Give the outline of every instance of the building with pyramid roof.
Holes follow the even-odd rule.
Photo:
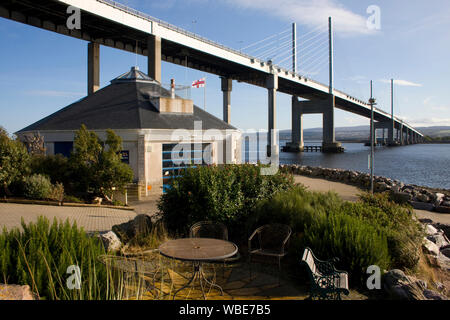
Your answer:
[[[88,129],[96,132],[103,140],[106,136],[106,130],[111,129],[122,138],[123,143],[122,160],[130,165],[134,172],[135,183],[139,186],[140,199],[152,193],[161,193],[169,184],[170,177],[179,175],[184,168],[197,165],[241,162],[241,135],[239,130],[198,107],[194,105],[192,100],[182,98],[175,94],[174,89],[166,89],[157,81],[142,72],[135,66],[129,71],[112,80],[109,85],[30,125],[16,133],[21,140],[28,135],[40,134],[44,139],[47,154],[62,154],[68,157],[72,149],[75,133],[84,124]]]

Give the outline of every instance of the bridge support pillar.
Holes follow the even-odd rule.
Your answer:
[[[326,153],[336,153],[342,151],[342,147],[341,143],[335,141],[335,125],[334,120],[335,100],[335,96],[330,94],[327,106],[323,113],[323,134],[322,151]]]
[[[223,121],[229,124],[230,124],[231,120],[230,118],[231,114],[231,99],[232,83],[232,79],[227,78],[225,77],[221,77],[221,86],[223,94]]]
[[[291,119],[292,123],[291,130],[291,142],[286,144],[286,149],[291,152],[303,152],[304,150],[303,122],[303,111],[302,104],[298,100],[298,96],[292,96],[292,104],[291,111],[292,109]]]
[[[276,128],[276,98],[278,86],[278,76],[275,74],[271,74],[267,77],[266,86],[268,93],[268,120],[267,155],[269,157],[276,157],[278,160],[279,153],[278,146],[278,142]]]
[[[284,150],[287,152],[300,152],[304,151],[303,128],[303,114],[323,114],[323,137],[322,152],[344,152],[341,143],[335,141],[334,118],[334,97],[324,100],[319,100],[299,101],[298,97],[292,96],[292,129],[291,133],[292,137],[292,141],[285,146]]]
[[[395,145],[394,133],[394,129],[392,125],[391,124],[388,128],[388,145],[392,145],[391,146]]]
[[[161,38],[153,35],[148,35],[148,47],[147,45],[148,52],[148,75],[155,80],[161,82]]]
[[[399,134],[399,140],[401,145],[404,145],[405,144],[404,137],[404,128],[403,124],[400,125]]]
[[[88,43],[88,95],[90,95],[97,91],[100,87],[100,44],[92,42]]]

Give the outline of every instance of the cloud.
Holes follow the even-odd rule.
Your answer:
[[[433,102],[434,97],[426,97],[428,98],[424,99],[423,104],[426,108],[435,111],[442,111],[440,112],[450,111],[450,106],[448,105],[437,105],[434,103]]]
[[[342,81],[345,81],[354,82],[358,84],[367,84],[369,81],[367,77],[360,75],[353,75],[355,76],[346,77],[342,78]]]
[[[308,0],[280,0],[276,1],[270,0],[224,0],[225,2],[244,9],[253,9],[258,10],[275,15],[291,22],[296,22],[310,28],[326,27],[328,23],[328,17],[332,16],[335,30],[338,35],[364,35],[377,33],[376,31],[368,28],[367,23],[368,16],[360,15],[351,11],[335,0],[318,0],[314,1]]]
[[[394,80],[394,84],[399,86],[414,87],[422,87],[422,84],[420,84],[412,82],[405,80]],[[380,81],[384,83],[391,83],[391,80],[385,79],[381,79]]]
[[[423,127],[430,126],[450,126],[450,118],[440,118],[436,117],[426,118],[418,118],[403,117],[405,121],[412,125],[413,126],[418,127],[425,126]]]

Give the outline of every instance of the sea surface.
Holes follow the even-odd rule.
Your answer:
[[[450,144],[418,144],[398,147],[376,147],[374,159],[374,174],[398,180],[404,183],[443,189],[450,189]],[[296,164],[328,168],[337,168],[370,173],[369,164],[370,147],[366,147],[361,143],[343,143],[346,152],[339,154],[327,154],[319,152],[289,153],[280,152],[280,164]],[[245,152],[245,145],[243,142],[243,160],[247,159],[251,162],[256,162],[258,153],[255,148],[248,147],[249,152]],[[268,160],[264,159],[265,141],[260,141],[260,155],[259,159],[263,164]],[[321,141],[306,141],[304,145],[321,145]],[[287,141],[279,140],[280,148],[285,145]]]

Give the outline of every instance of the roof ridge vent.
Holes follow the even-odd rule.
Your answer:
[[[132,66],[130,70],[130,71],[127,72],[123,74],[112,80],[111,81],[112,84],[120,83],[139,82],[151,83],[161,85],[159,81],[155,80],[146,74],[144,72],[140,71],[138,66]]]

